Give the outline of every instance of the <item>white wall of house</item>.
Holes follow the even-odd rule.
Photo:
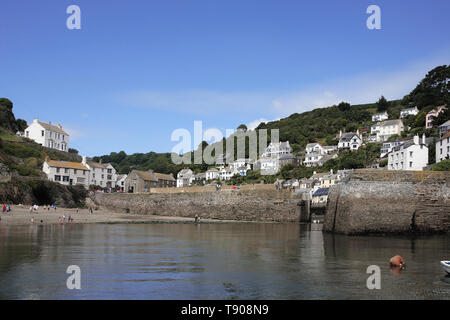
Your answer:
[[[218,179],[219,177],[219,171],[217,170],[210,170],[206,171],[206,180],[211,180]]]
[[[379,131],[377,134],[377,141],[379,142],[383,142],[389,139],[389,137],[393,135],[398,135],[399,137],[404,130],[404,126],[402,121],[396,122],[389,122],[391,121],[387,122],[381,123]]]
[[[56,126],[49,124],[46,126],[52,129],[48,129],[35,118],[31,124],[25,129],[24,136],[33,140],[43,146],[54,149],[67,152],[69,148],[69,135],[63,133],[61,126]]]
[[[450,134],[446,134],[440,139],[436,142],[436,163],[438,163],[442,161],[450,158]]]
[[[384,113],[379,113],[372,115],[372,120],[373,122],[377,122],[382,121],[388,119],[388,113],[386,112],[382,112]]]
[[[82,184],[87,190],[89,187],[90,171],[87,167],[85,170],[70,168],[63,168],[54,166],[50,166],[46,160],[43,165],[43,171],[47,176],[49,180],[57,182],[64,185],[73,185]]]
[[[425,138],[423,137],[422,143],[419,143],[419,137],[415,135],[414,140],[414,144],[406,143],[395,148],[392,152],[388,154],[388,170],[411,170],[422,171],[424,167],[428,164],[428,148],[425,144]]]

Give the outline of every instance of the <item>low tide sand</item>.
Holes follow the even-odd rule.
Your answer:
[[[60,217],[66,216],[66,224],[69,216],[73,217],[73,223],[194,223],[194,218],[160,216],[117,213],[101,209],[93,211],[93,214],[89,214],[89,209],[60,208],[47,210],[43,207],[39,207],[38,211],[34,211],[30,214],[29,207],[20,206],[12,206],[12,211],[8,213],[0,213],[1,218],[0,225],[38,224],[57,224]],[[205,219],[201,219],[200,223],[224,223],[241,222],[243,221]],[[33,217],[34,222],[30,221]]]

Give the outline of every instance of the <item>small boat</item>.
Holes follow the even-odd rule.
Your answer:
[[[442,261],[440,262],[444,270],[449,274],[450,274],[450,261]]]

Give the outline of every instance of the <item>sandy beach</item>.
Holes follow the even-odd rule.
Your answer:
[[[37,212],[30,213],[29,206],[14,205],[11,212],[0,214],[1,218],[0,225],[9,225],[38,224],[58,224],[58,218],[65,215],[67,224],[69,215],[74,220],[69,223],[157,223],[194,223],[194,218],[157,216],[153,215],[145,215],[116,213],[100,209],[93,211],[93,214],[89,214],[89,209],[61,208],[47,210],[40,206]],[[207,219],[201,219],[200,223],[235,223],[244,221]],[[30,222],[33,217],[35,222]]]

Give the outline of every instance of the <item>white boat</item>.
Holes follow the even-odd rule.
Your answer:
[[[450,274],[450,261],[442,261],[440,262],[444,270],[449,274]]]

